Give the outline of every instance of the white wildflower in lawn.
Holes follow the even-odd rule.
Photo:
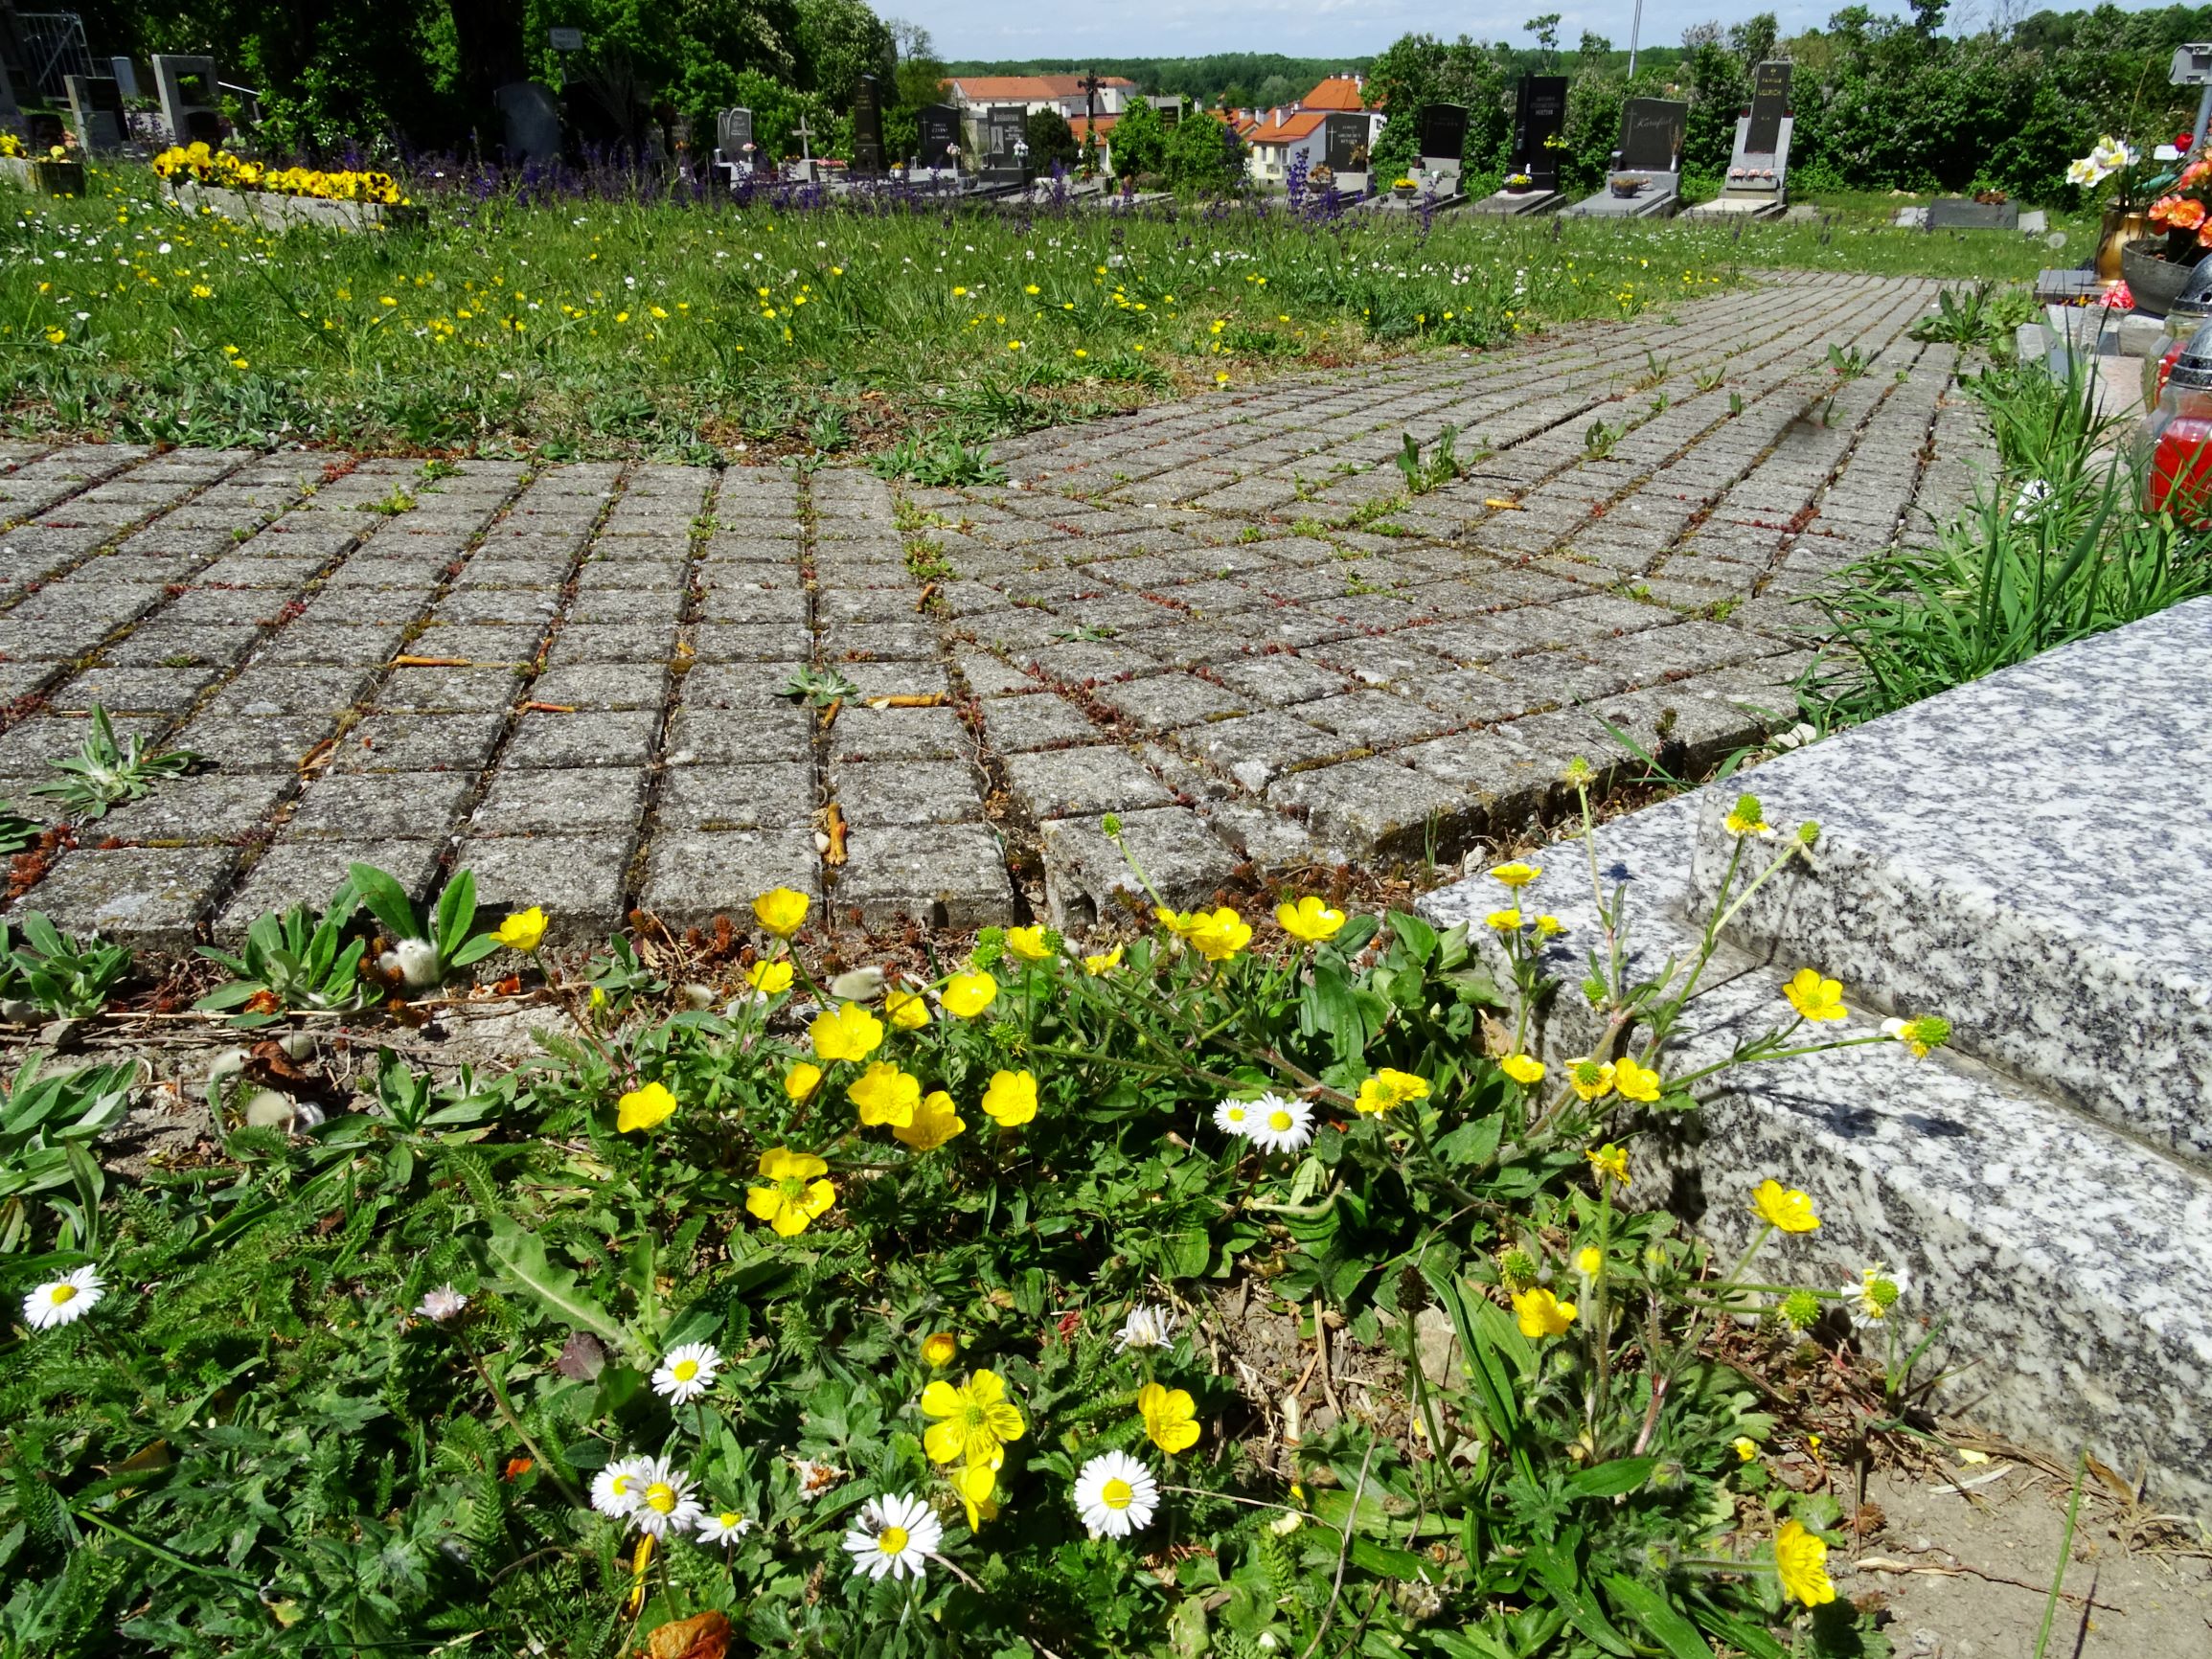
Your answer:
[[[24,1316],[34,1329],[46,1329],[70,1324],[91,1310],[104,1296],[104,1287],[95,1268],[88,1265],[74,1270],[60,1279],[43,1284],[25,1296],[23,1304]]]
[[[413,1311],[419,1316],[436,1323],[443,1323],[460,1314],[467,1307],[467,1297],[448,1283],[425,1293]]]
[[[844,1470],[810,1459],[801,1458],[794,1461],[794,1468],[799,1480],[801,1495],[810,1499],[819,1496],[846,1475]]]
[[[1910,1284],[1907,1274],[1878,1261],[1864,1269],[1859,1279],[1841,1286],[1845,1307],[1855,1327],[1862,1332],[1887,1328],[1896,1318],[1896,1307]]]
[[[1254,1113],[1261,1102],[1225,1100],[1217,1106],[1214,1116],[1215,1125],[1227,1134],[1243,1138],[1250,1138]]]
[[[626,1517],[634,1511],[642,1497],[647,1478],[653,1466],[652,1460],[642,1456],[631,1456],[614,1460],[603,1467],[592,1482],[591,1503],[601,1513],[617,1518]]]
[[[1311,1104],[1301,1099],[1283,1097],[1269,1094],[1251,1103],[1252,1117],[1248,1132],[1251,1139],[1265,1151],[1296,1151],[1308,1145],[1312,1137],[1312,1110]]]
[[[702,1545],[733,1543],[751,1530],[753,1522],[740,1511],[722,1511],[706,1516],[699,1521],[696,1534],[696,1541]]]
[[[1141,1463],[1125,1452],[1112,1451],[1091,1459],[1081,1467],[1074,1489],[1074,1501],[1083,1521],[1092,1534],[1120,1538],[1148,1525],[1157,1506],[1160,1491],[1153,1474]]]
[[[1132,1349],[1169,1348],[1173,1341],[1173,1319],[1167,1309],[1156,1305],[1138,1304],[1130,1309],[1118,1335],[1117,1352]]]
[[[655,1392],[679,1405],[699,1398],[710,1390],[721,1361],[718,1352],[710,1344],[693,1343],[680,1346],[671,1352],[651,1376],[651,1386]]]
[[[638,1478],[643,1482],[632,1516],[641,1531],[658,1539],[666,1534],[689,1532],[703,1516],[703,1507],[689,1493],[693,1477],[676,1471],[666,1459],[650,1461]]]
[[[924,1559],[942,1541],[942,1524],[917,1494],[885,1496],[863,1507],[854,1528],[847,1533],[842,1545],[855,1558],[855,1572],[875,1579],[923,1576]]]

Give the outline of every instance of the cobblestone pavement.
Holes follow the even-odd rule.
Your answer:
[[[1824,275],[1682,304],[1672,318],[1564,330],[1516,350],[1298,375],[998,444],[1006,488],[896,492],[867,472],[468,462],[433,482],[417,462],[295,454],[0,444],[0,794],[35,812],[28,788],[82,739],[95,702],[126,733],[197,751],[206,764],[80,831],[16,900],[68,925],[157,945],[237,933],[262,909],[326,898],[353,860],[376,863],[420,892],[467,866],[492,905],[541,903],[570,938],[603,932],[638,905],[677,925],[701,921],[779,882],[829,895],[842,915],[960,927],[1008,920],[1021,902],[1076,925],[1130,880],[1097,826],[1107,810],[1166,896],[1194,901],[1244,866],[1448,856],[1560,806],[1558,771],[1576,753],[1607,771],[1628,761],[1600,716],[1683,765],[1709,761],[1772,723],[1805,657],[1793,599],[1895,535],[1923,535],[1968,500],[1989,439],[1954,378],[1955,352],[1904,338],[1934,284]],[[1465,477],[1411,497],[1392,461],[1408,432],[1429,451],[1453,424]],[[835,667],[860,690],[831,717],[779,694],[802,665]],[[826,869],[816,834],[831,801],[849,827],[846,863]],[[1864,375],[1839,375],[1830,347],[1864,354]],[[1601,420],[1618,431],[1601,459],[1588,432]]]

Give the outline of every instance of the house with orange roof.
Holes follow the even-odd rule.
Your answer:
[[[1387,118],[1364,105],[1363,77],[1348,72],[1328,76],[1295,103],[1266,109],[1220,111],[1246,146],[1248,172],[1255,182],[1271,188],[1284,188],[1297,160],[1303,158],[1308,174],[1323,163],[1328,116],[1363,112],[1369,124],[1365,141],[1370,148]]]
[[[1071,120],[1090,113],[1082,75],[1065,74],[1027,76],[962,76],[949,79],[954,102],[967,114],[994,106],[1020,105],[1033,112],[1049,108]],[[1119,115],[1138,90],[1135,81],[1121,77],[1100,77],[1095,107],[1101,116]]]

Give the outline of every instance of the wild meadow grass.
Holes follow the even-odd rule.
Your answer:
[[[969,441],[1304,366],[1422,348],[1485,349],[1565,321],[1654,315],[1765,268],[1847,269],[2008,279],[2030,275],[2044,250],[2010,238],[1933,238],[1840,220],[1772,226],[1602,223],[1301,216],[1278,206],[1015,213],[900,203],[745,207],[603,188],[568,195],[423,190],[428,221],[416,230],[272,232],[179,208],[145,170],[98,171],[84,200],[9,195],[0,225],[0,335],[14,429],[99,431],[133,441],[263,444],[301,441],[376,449],[716,459],[753,449],[819,454],[879,449],[928,427]]]

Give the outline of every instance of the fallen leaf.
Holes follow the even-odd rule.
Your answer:
[[[832,700],[823,712],[821,723],[823,731],[827,732],[833,724],[842,706],[843,698],[837,698]]]
[[[297,762],[296,770],[300,775],[305,776],[316,771],[328,764],[334,752],[336,741],[334,738],[325,739],[314,746]]]
[[[570,714],[578,712],[576,706],[560,705],[536,701],[530,701],[522,705],[523,712],[542,712],[556,714]]]
[[[605,1362],[604,1349],[589,1332],[577,1331],[568,1336],[555,1364],[557,1373],[571,1379],[587,1381],[597,1378]]]
[[[938,591],[938,584],[930,581],[923,587],[919,595],[914,608],[917,613],[923,612],[926,607],[929,601]]]
[[[400,655],[392,660],[390,667],[466,667],[476,666],[472,659],[405,655]]]
[[[832,867],[841,866],[846,862],[846,839],[847,824],[837,805],[832,801],[823,810],[824,831],[828,838],[828,846],[823,854],[825,862]]]
[[[649,1634],[648,1652],[651,1659],[723,1659],[730,1646],[732,1627],[726,1615],[718,1609],[661,1625]]]
[[[505,1466],[502,1478],[511,1483],[535,1466],[535,1460],[528,1457],[517,1456],[509,1460]]]
[[[914,708],[942,706],[949,703],[951,699],[946,693],[903,693],[887,695],[871,701],[871,707],[891,708]]]

